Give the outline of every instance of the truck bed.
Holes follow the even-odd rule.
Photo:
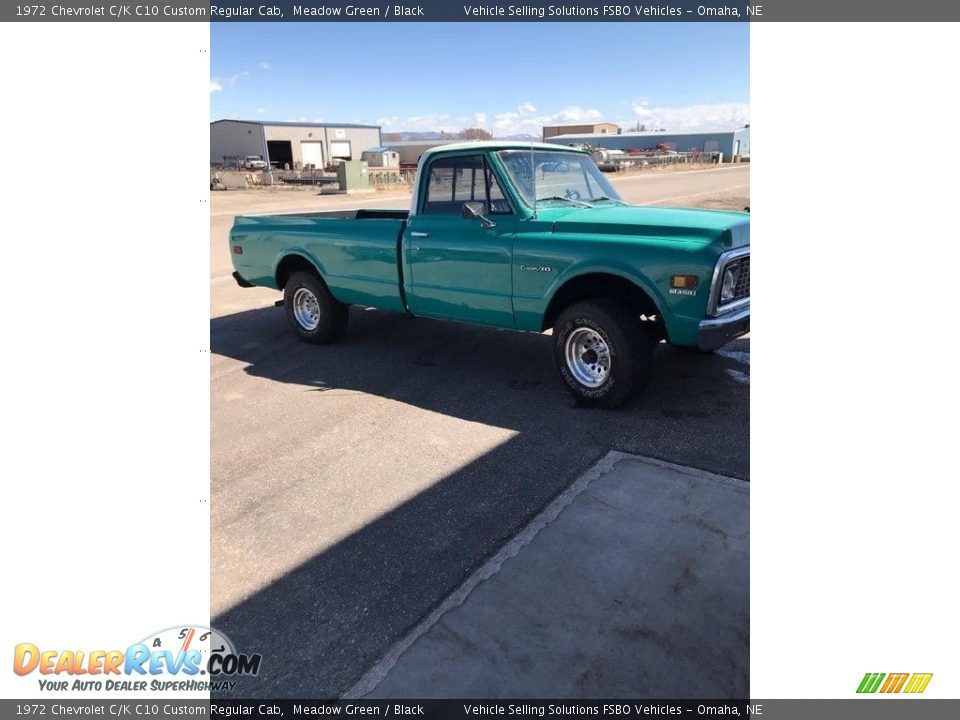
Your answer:
[[[326,218],[333,219],[378,220],[408,220],[409,210],[391,209],[357,209],[355,210],[343,210],[319,212],[291,213],[268,216],[278,218],[289,217],[302,218],[304,217],[322,219]]]
[[[235,267],[242,277],[253,284],[275,287],[278,264],[285,255],[299,255],[315,265],[336,298],[342,302],[400,311],[405,309],[401,288],[401,272],[399,262],[399,244],[409,213],[405,210],[375,209],[355,209],[320,212],[237,216],[231,234],[231,246],[242,245],[242,254],[234,254]]]

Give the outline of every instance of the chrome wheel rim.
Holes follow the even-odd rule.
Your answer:
[[[568,370],[578,382],[587,387],[594,388],[601,386],[606,382],[610,374],[611,360],[609,348],[605,340],[592,328],[582,327],[572,332],[567,338],[565,348],[565,359]]]
[[[301,287],[296,290],[292,301],[294,317],[299,325],[305,330],[312,331],[318,327],[320,320],[320,312],[319,303],[316,297],[309,289]]]

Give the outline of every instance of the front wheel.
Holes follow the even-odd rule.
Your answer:
[[[349,314],[349,306],[341,303],[334,298],[325,284],[316,274],[300,271],[292,274],[284,286],[284,304],[288,322],[301,340],[314,344],[325,344],[334,341],[346,330]]]
[[[569,391],[583,404],[605,408],[614,408],[622,404],[645,386],[652,371],[654,344],[637,315],[629,306],[612,299],[598,298],[575,303],[562,312],[554,326],[553,341],[554,360]]]

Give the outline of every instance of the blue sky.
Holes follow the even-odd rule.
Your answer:
[[[749,122],[749,28],[747,23],[456,23],[211,23],[211,119],[230,118],[370,123],[383,125],[383,131],[457,131],[465,127],[483,127],[498,136],[528,132],[538,136],[542,125],[606,120],[633,128],[637,123],[674,130],[736,126]]]

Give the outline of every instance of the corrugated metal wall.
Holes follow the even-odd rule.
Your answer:
[[[301,146],[301,142],[321,142],[323,146],[323,158],[325,163],[330,161],[332,155],[329,142],[349,142],[352,159],[359,159],[363,151],[380,145],[380,128],[358,128],[330,126],[270,125],[251,121],[222,120],[210,124],[210,163],[223,163],[225,158],[257,155],[267,159],[267,141],[290,141],[293,162],[302,165],[304,161]]]
[[[363,151],[380,145],[380,132],[378,128],[339,128],[332,125],[327,127],[274,125],[264,124],[264,130],[266,141],[290,141],[294,163],[303,163],[301,142],[322,142],[324,162],[329,162],[332,156],[330,142],[350,142],[352,159],[359,159]]]
[[[610,149],[625,150],[632,148],[651,149],[660,144],[667,144],[672,149],[678,152],[689,152],[693,150],[699,150],[703,152],[723,152],[724,161],[729,161],[733,156],[735,148],[735,139],[741,139],[741,155],[749,154],[749,128],[728,131],[690,134],[650,133],[626,133],[619,135],[596,134],[580,135],[570,135],[548,138],[546,142],[566,145],[583,144]]]
[[[227,120],[215,122],[210,124],[210,162],[219,164],[225,162],[225,158],[236,157],[243,157],[250,155],[265,156],[266,150],[262,128],[259,123]]]

